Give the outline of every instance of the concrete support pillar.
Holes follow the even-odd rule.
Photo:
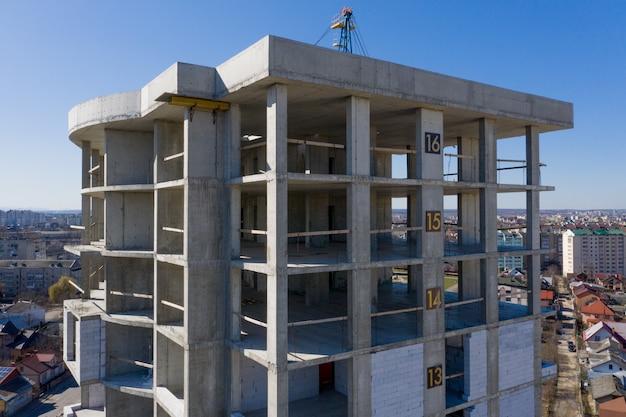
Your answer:
[[[355,266],[348,274],[348,334],[350,347],[354,350],[368,348],[371,344],[371,280],[370,271],[361,265],[369,263],[370,257],[370,187],[368,182],[358,180],[360,176],[370,176],[370,156],[369,152],[370,136],[370,113],[369,100],[357,97],[349,97],[347,105],[347,135],[346,139],[347,161],[347,174],[353,177],[347,193],[348,201],[347,219],[350,232],[348,236],[348,258]],[[348,369],[348,415],[352,417],[371,416],[371,355],[356,355],[349,360]]]
[[[287,86],[276,84],[267,88],[267,209],[267,324],[268,396],[268,416],[288,417],[289,405],[288,372],[287,365],[288,343],[288,275],[287,271],[288,249],[288,221],[287,217],[288,207],[287,152]]]
[[[183,255],[186,261],[184,272],[184,314],[185,338],[184,361],[186,373],[184,377],[184,404],[188,416],[220,415],[226,413],[225,394],[227,388],[212,375],[225,376],[226,364],[225,341],[226,335],[226,281],[230,274],[230,245],[222,236],[228,236],[229,228],[228,192],[224,180],[228,160],[222,157],[227,151],[226,114],[187,109],[184,124],[184,222]]]
[[[458,236],[459,244],[465,246],[479,245],[481,241],[480,236],[480,193],[475,190],[458,193],[457,203],[458,211],[458,222],[461,229]],[[459,157],[458,162],[459,181],[466,182],[479,182],[479,138],[459,137],[457,140]],[[459,280],[458,284],[459,298],[463,300],[481,297],[481,286],[480,263],[477,259],[459,262]]]
[[[424,343],[424,373],[425,377],[424,404],[424,416],[443,416],[439,411],[445,409],[445,399],[446,385],[443,379],[445,375],[445,340],[442,336],[445,332],[443,245],[444,241],[443,212],[443,187],[439,185],[421,186],[418,191],[416,213],[422,228],[418,255],[424,259],[421,276],[422,284],[420,289],[417,293],[418,305],[424,306],[421,319],[424,337],[440,335],[441,338]],[[418,179],[435,180],[443,180],[443,111],[421,108],[416,111],[416,174]],[[442,376],[431,380],[439,383],[429,385],[429,374]],[[434,368],[440,369],[434,372]]]
[[[483,283],[482,292],[484,300],[484,321],[488,325],[497,323],[499,319],[497,285],[498,281],[497,275],[498,269],[497,224],[497,155],[496,132],[496,121],[491,119],[479,119],[479,155],[480,181],[485,183],[485,188],[481,190],[480,197],[481,214],[480,219],[480,233],[481,245],[485,254],[485,259],[481,261],[481,279]],[[487,395],[495,395],[499,389],[499,375],[498,364],[499,340],[497,328],[490,328],[487,332]],[[495,398],[489,401],[488,408],[488,417],[497,417],[499,413],[499,400]]]
[[[91,219],[87,224],[89,227],[89,233],[91,241],[96,241],[104,238],[104,200],[93,196],[91,199]],[[91,165],[93,170],[91,174],[91,187],[97,187],[105,185],[106,180],[105,169],[105,157],[96,149],[91,149]],[[97,170],[93,168],[99,167]]]
[[[528,300],[528,314],[536,316],[533,323],[534,349],[535,353],[534,357],[535,389],[534,401],[535,415],[541,415],[541,349],[541,337],[542,329],[540,316],[541,312],[540,298],[541,286],[540,255],[534,254],[526,257],[525,262],[526,263],[528,288],[530,292]],[[531,190],[526,192],[526,217],[527,221],[526,248],[535,251],[541,249],[540,234],[540,210],[539,191]],[[527,184],[533,186],[540,186],[539,134],[538,128],[534,126],[526,126],[526,150]]]
[[[227,152],[229,163],[226,178],[236,178],[241,176],[241,153],[240,149],[241,139],[241,115],[240,106],[231,103],[228,113],[228,123],[226,135],[230,140]],[[237,268],[230,268],[230,286],[226,288],[229,290],[229,309],[231,313],[229,318],[230,330],[230,341],[237,342],[241,340],[241,327],[240,323],[241,307],[242,271]],[[234,187],[229,187],[230,199],[230,255],[229,259],[238,259],[240,255],[241,243],[240,233],[241,221],[241,193],[239,189]],[[241,409],[241,365],[242,356],[237,350],[230,350],[230,412]]]
[[[83,194],[81,200],[82,224],[84,227],[84,231],[82,234],[82,244],[88,244],[92,240],[91,215],[91,196]],[[82,141],[82,187],[83,189],[91,187],[91,176],[89,172],[91,169],[91,142],[87,141]]]

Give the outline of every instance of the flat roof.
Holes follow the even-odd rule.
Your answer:
[[[69,112],[69,138],[79,146],[84,139],[98,147],[103,138],[103,127],[151,131],[155,119],[183,120],[184,107],[168,105],[163,100],[168,96],[177,95],[223,101],[241,106],[241,134],[265,134],[266,87],[276,83],[286,84],[288,88],[289,137],[298,138],[323,137],[335,142],[345,140],[346,99],[351,96],[370,98],[370,122],[376,129],[378,146],[402,147],[415,136],[415,109],[422,107],[442,110],[444,118],[444,139],[453,140],[460,136],[476,137],[478,133],[477,121],[482,118],[497,119],[497,138],[523,136],[528,125],[537,126],[539,133],[573,128],[573,105],[566,102],[453,77],[372,58],[337,51],[273,36],[267,36],[215,68],[181,63],[174,64],[140,90],[100,97],[78,105]]]

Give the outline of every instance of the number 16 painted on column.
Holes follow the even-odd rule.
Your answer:
[[[441,154],[441,136],[439,133],[435,133],[425,132],[425,152],[428,153]]]

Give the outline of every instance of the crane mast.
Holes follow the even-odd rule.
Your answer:
[[[339,39],[332,45],[342,52],[352,53],[352,31],[356,28],[353,22],[353,12],[351,7],[343,7],[340,13],[334,17],[331,22],[331,29],[340,29],[340,34]]]

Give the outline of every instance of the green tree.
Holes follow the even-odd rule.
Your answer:
[[[48,291],[51,302],[55,303],[59,303],[67,299],[72,298],[72,295],[76,292],[76,288],[70,283],[75,283],[75,280],[73,278],[66,276],[61,276],[59,280],[56,283],[49,287]]]

